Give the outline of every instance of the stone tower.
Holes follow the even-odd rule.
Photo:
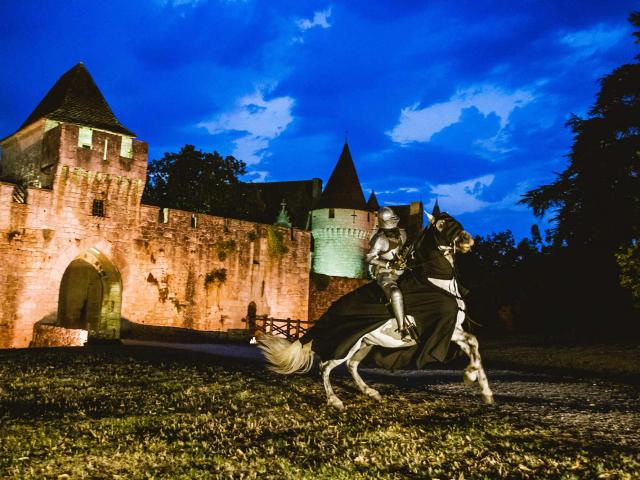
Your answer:
[[[347,143],[345,142],[342,152],[335,168],[329,179],[317,205],[311,213],[314,246],[312,271],[326,275],[353,278],[364,278],[366,274],[364,263],[364,256],[367,250],[371,232],[375,225],[375,216],[368,208]]]
[[[106,256],[108,249],[104,241],[111,222],[119,232],[137,220],[147,167],[147,144],[134,139],[135,135],[119,122],[85,66],[80,63],[62,75],[16,132],[1,140],[0,185],[4,191],[13,187],[12,202],[3,202],[0,211],[0,229],[14,232],[8,242],[0,242],[0,257],[6,260],[0,271],[5,291],[0,290],[4,305],[0,310],[4,329],[0,328],[0,345],[26,346],[33,331],[33,320],[57,319],[57,324],[70,328],[85,328],[92,335],[103,338],[119,337],[122,297],[121,273],[115,262]],[[92,237],[86,249],[78,251],[84,237]],[[56,260],[64,261],[65,265],[58,269]]]

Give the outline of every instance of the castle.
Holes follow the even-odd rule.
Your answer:
[[[255,184],[263,196],[279,202],[288,192],[307,192],[303,202],[294,195],[295,222],[291,222],[284,203],[269,222],[231,219],[141,204],[147,169],[147,145],[119,122],[85,67],[80,63],[64,74],[16,132],[0,141],[0,300],[0,349],[38,344],[36,337],[57,329],[78,334],[67,343],[79,342],[78,338],[118,339],[123,319],[135,324],[182,327],[196,330],[219,331],[245,328],[247,313],[303,320],[317,318],[331,301],[365,281],[363,256],[376,221],[377,202],[373,194],[366,204],[347,143],[323,193],[318,180]],[[421,228],[422,204],[418,202],[397,208],[408,227]],[[326,276],[335,288],[317,288],[310,280],[312,271]]]

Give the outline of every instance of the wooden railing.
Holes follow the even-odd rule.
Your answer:
[[[295,340],[303,336],[314,322],[288,319],[277,319],[269,317],[265,315],[266,316],[255,316],[255,332],[259,331],[276,336],[280,336],[285,337],[290,340]],[[251,328],[253,322],[249,321],[249,327]]]

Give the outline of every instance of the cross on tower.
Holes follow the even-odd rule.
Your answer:
[[[353,218],[353,222],[355,225],[355,222],[357,215],[355,211],[355,209],[352,215],[351,215]]]

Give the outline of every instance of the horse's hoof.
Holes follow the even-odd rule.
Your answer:
[[[374,399],[379,402],[382,401],[382,398],[380,394],[377,390],[370,388],[368,388],[364,393],[368,396]]]
[[[345,409],[343,402],[336,396],[332,396],[334,397],[329,397],[327,400],[328,405],[329,405],[341,411]]]
[[[486,405],[490,405],[494,404],[494,400],[493,395],[490,391],[490,393],[483,393],[481,394],[483,401]]]

